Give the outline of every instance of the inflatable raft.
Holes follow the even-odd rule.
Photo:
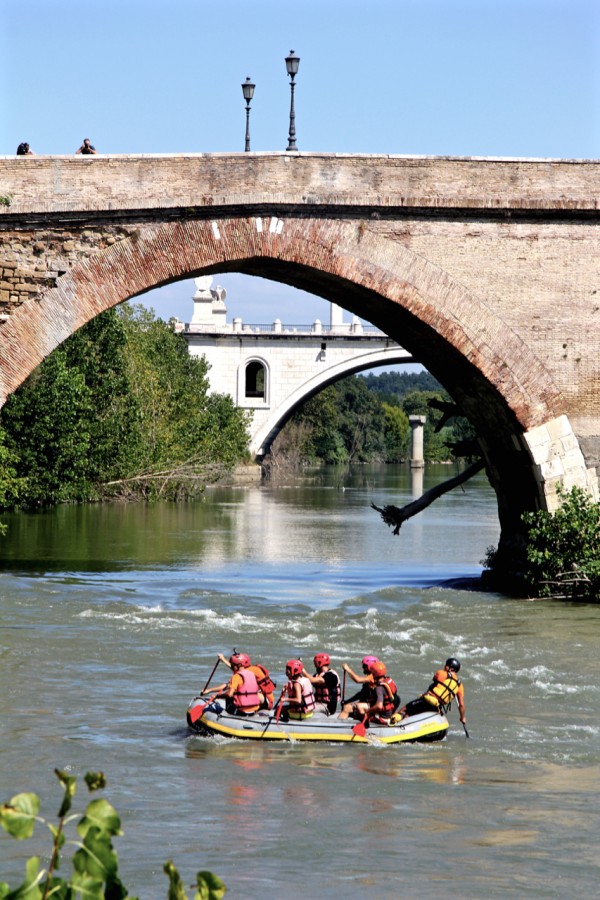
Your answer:
[[[356,720],[351,719],[341,720],[336,716],[314,713],[310,719],[283,721],[277,718],[274,711],[262,711],[254,715],[241,717],[227,713],[220,701],[207,701],[201,697],[194,697],[187,710],[188,725],[198,733],[206,735],[216,734],[231,738],[261,740],[316,741],[393,744],[403,742],[430,742],[444,739],[449,723],[445,716],[435,713],[423,713],[409,717],[394,726],[370,724],[364,735],[355,733]]]

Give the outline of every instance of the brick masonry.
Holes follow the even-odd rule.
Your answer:
[[[0,403],[8,396],[55,346],[96,314],[151,287],[198,274],[234,270],[275,278],[318,293],[382,328],[440,379],[478,429],[491,479],[497,491],[503,531],[516,531],[521,509],[552,505],[556,479],[597,488],[594,467],[600,463],[600,253],[599,226],[600,163],[592,161],[470,159],[312,154],[223,154],[186,156],[0,158]],[[538,429],[547,430],[547,459],[539,459]]]

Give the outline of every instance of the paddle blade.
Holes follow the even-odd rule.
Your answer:
[[[192,725],[200,719],[205,709],[208,704],[204,703],[200,703],[188,709],[187,714],[187,720],[189,725]]]
[[[364,722],[357,722],[352,728],[352,733],[356,735],[361,737],[365,737],[367,733],[367,730],[365,726]]]

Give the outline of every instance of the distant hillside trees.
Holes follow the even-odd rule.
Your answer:
[[[228,396],[208,394],[207,363],[189,356],[184,338],[142,306],[125,304],[96,317],[53,352],[9,399],[0,413],[0,461],[6,460],[0,487],[1,508],[33,508],[65,502],[78,502],[116,497],[190,496],[218,473],[231,467],[247,453],[247,419]]]
[[[279,464],[291,464],[371,462],[400,462],[409,458],[411,437],[408,416],[414,414],[427,416],[424,434],[424,454],[427,461],[447,461],[453,457],[449,445],[474,435],[473,429],[465,419],[453,418],[436,433],[435,429],[444,413],[428,405],[429,399],[450,402],[450,397],[429,373],[388,373],[351,376],[328,387],[307,402],[288,422],[274,443],[271,456]]]

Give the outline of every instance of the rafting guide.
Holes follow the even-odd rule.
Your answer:
[[[446,661],[443,668],[434,673],[433,679],[426,692],[419,697],[409,703],[399,711],[395,721],[399,721],[404,717],[433,710],[437,710],[445,714],[450,710],[452,702],[456,697],[459,713],[459,717],[467,735],[466,726],[466,710],[464,696],[464,687],[458,676],[461,666],[459,660],[454,657],[450,657]]]
[[[358,675],[345,662],[341,668],[362,688],[336,713],[340,693],[339,676],[331,667],[331,656],[326,653],[315,653],[315,676],[307,672],[301,659],[288,659],[285,668],[287,680],[277,703],[273,702],[274,683],[264,665],[252,665],[248,654],[235,651],[228,660],[221,653],[200,696],[193,697],[187,711],[188,725],[199,734],[258,740],[319,741],[389,744],[414,741],[427,742],[443,740],[449,727],[447,715],[452,702],[456,697],[461,721],[467,738],[464,686],[457,676],[462,664],[454,657],[448,658],[443,669],[438,670],[426,692],[400,709],[400,699],[395,681],[388,673],[387,665],[374,656],[362,657],[363,675]],[[221,662],[233,670],[229,681],[213,688],[208,686]]]

